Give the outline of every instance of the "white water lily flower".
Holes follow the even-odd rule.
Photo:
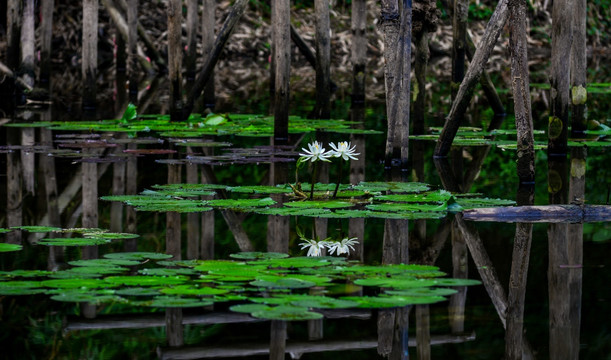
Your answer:
[[[333,143],[329,144],[333,151],[330,151],[331,155],[337,157],[342,157],[344,161],[350,159],[355,160],[359,159],[355,156],[361,153],[355,153],[355,145],[351,147],[351,142],[339,142],[337,146]]]
[[[322,251],[327,244],[327,242],[325,241],[319,241],[306,239],[302,239],[304,240],[304,242],[299,244],[300,245],[302,250],[309,247],[307,254],[307,256],[320,256],[322,255]]]
[[[321,143],[315,141],[312,143],[308,144],[309,150],[302,148],[303,153],[298,154],[306,161],[311,160],[309,161],[314,162],[317,160],[325,161],[329,162],[328,157],[333,155],[333,151],[326,152]]]
[[[354,245],[358,244],[357,237],[353,238],[345,238],[340,241],[331,243],[327,243],[327,246],[331,255],[336,251],[336,255],[349,254],[350,250],[354,251]]]

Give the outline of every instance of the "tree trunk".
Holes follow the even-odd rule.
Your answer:
[[[570,58],[572,44],[573,2],[569,0],[557,0],[553,2],[552,23],[552,45],[550,79],[551,90],[550,97],[550,114],[548,128],[548,155],[553,156],[562,156],[566,157],[568,149],[567,143],[568,139],[570,88]]]
[[[448,154],[455,136],[460,125],[459,115],[460,117],[466,110],[472,97],[474,88],[480,77],[486,63],[503,28],[508,16],[507,5],[507,0],[501,0],[498,4],[490,20],[487,25],[486,30],[474,55],[471,63],[459,88],[455,99],[452,104],[450,111],[445,121],[444,127],[437,142],[434,154],[437,157],[446,157]]]
[[[83,88],[82,101],[83,115],[84,119],[94,119],[96,108],[96,90],[97,68],[97,61],[98,55],[97,51],[98,41],[98,0],[83,0],[83,7],[82,64],[82,72]]]
[[[535,159],[533,125],[531,109],[527,48],[526,21],[526,4],[525,0],[509,0],[508,7],[510,15],[510,43],[512,86],[514,102],[515,121],[517,132],[517,172],[518,178],[521,183],[533,183],[535,180]]]
[[[183,120],[182,81],[182,43],[181,39],[182,7],[182,0],[169,0],[167,5],[168,43],[168,58],[169,68],[170,90],[170,115],[171,121],[177,122]]]

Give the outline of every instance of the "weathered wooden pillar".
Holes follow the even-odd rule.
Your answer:
[[[198,0],[186,0],[187,10],[187,17],[186,22],[187,38],[185,62],[186,90],[188,92],[190,91],[195,81],[196,73],[197,49],[198,17]]]
[[[216,0],[203,0],[202,25],[202,36],[203,58],[207,58],[211,55],[215,39],[215,22]],[[207,109],[214,110],[215,102],[214,72],[212,72],[205,86],[202,98],[203,104],[202,109]]]
[[[21,3],[23,4],[22,23],[20,38],[21,44],[21,64],[19,72],[24,80],[28,85],[33,86],[35,81],[35,35],[34,12],[34,0],[25,0]]]
[[[454,222],[451,233],[452,255],[452,264],[453,268],[452,277],[466,279],[468,278],[468,249],[466,243],[462,234],[455,223]],[[467,286],[454,288],[458,292],[450,296],[449,304],[448,305],[450,326],[453,333],[459,333],[464,332],[464,327],[465,317],[464,317],[467,294]]]
[[[82,101],[83,117],[86,119],[94,119],[96,108],[96,90],[97,68],[97,60],[98,54],[97,50],[98,42],[98,0],[83,0],[82,57],[82,74],[83,88]]]
[[[367,50],[367,8],[365,0],[353,0],[351,6],[351,26],[352,38],[351,59],[353,67],[352,94],[352,108],[358,105],[363,106],[365,101],[366,64],[367,60],[366,52]]]
[[[285,358],[286,341],[287,335],[287,325],[286,321],[278,320],[271,320],[270,339],[270,351],[269,360],[284,360]]]
[[[182,43],[181,39],[182,7],[182,0],[170,0],[167,5],[168,47],[169,78],[170,80],[170,113],[171,121],[179,121],[183,120],[182,81],[182,73],[181,69],[182,63]]]
[[[313,117],[320,119],[328,119],[330,116],[331,101],[330,100],[331,93],[330,88],[330,20],[329,11],[329,0],[314,0],[314,4],[316,17],[316,35],[315,39],[316,55],[316,102]]]
[[[115,90],[116,94],[115,105],[115,113],[118,118],[121,115],[126,107],[127,99],[127,92],[126,88],[127,82],[127,60],[126,43],[123,37],[118,30],[118,26],[116,26],[115,41]]]
[[[452,61],[452,78],[451,91],[453,99],[455,99],[459,87],[464,77],[465,73],[466,48],[467,24],[469,2],[464,0],[453,0],[453,21],[452,28],[453,32]],[[458,114],[460,120],[464,114]]]
[[[399,43],[400,21],[400,14],[397,0],[383,0],[381,3],[381,14],[380,25],[383,30],[384,41],[385,77],[386,106],[387,120],[387,135],[385,155],[385,167],[390,168],[392,159],[399,149],[395,146],[400,138],[399,123],[397,113],[397,104],[399,91],[400,87],[399,68],[398,62],[400,58]]]
[[[183,313],[182,308],[166,308],[166,338],[169,347],[179,347],[184,345],[183,318]]]
[[[186,255],[187,259],[198,259],[200,256],[200,214],[196,213],[187,213],[187,248]],[[193,184],[199,183],[199,178],[198,165],[190,163],[186,165],[186,183]],[[193,154],[193,151],[191,147],[187,147],[187,154]]]
[[[416,328],[417,350],[417,360],[431,360],[430,333],[430,311],[428,303],[427,305],[415,305],[416,321]]]
[[[572,13],[573,25],[573,39],[571,51],[571,111],[572,137],[583,137],[583,131],[587,130],[586,104],[587,98],[586,83],[587,71],[586,27],[587,5],[586,0],[577,0],[572,3],[574,8]]]
[[[401,169],[405,171],[408,169],[409,143],[410,121],[411,85],[411,54],[412,32],[412,0],[403,0],[403,4],[401,14],[400,43],[401,54],[400,61],[400,94],[398,100],[398,109],[397,114],[400,120],[399,124],[400,134],[400,149]]]
[[[173,212],[171,211],[166,213],[166,253],[174,256],[173,260],[180,260],[182,251],[181,240],[181,214],[178,212]],[[181,165],[175,164],[168,164],[168,184],[175,184],[181,182]]]
[[[444,127],[437,142],[434,154],[437,157],[447,157],[449,152],[454,138],[460,125],[459,116],[465,112],[471,100],[475,86],[479,80],[485,65],[504,26],[508,16],[507,4],[507,0],[500,0],[496,8],[487,25],[485,33],[480,42],[462,82],[461,82],[458,92],[447,117],[445,121]]]
[[[138,104],[138,88],[139,84],[138,61],[137,45],[138,37],[138,0],[128,0],[127,7],[127,15],[128,35],[127,47],[128,61],[129,92],[129,102],[137,106]]]
[[[6,34],[7,42],[7,46],[6,53],[7,61],[6,65],[16,74],[19,67],[20,58],[21,28],[22,15],[21,12],[21,0],[8,0],[7,5],[7,12],[6,16],[7,22],[7,30]],[[8,91],[11,96],[11,101],[7,102],[11,105],[13,105],[13,100],[17,100],[15,91],[16,87],[13,85],[9,85]]]
[[[40,34],[41,42],[40,65],[39,82],[42,88],[50,89],[51,61],[50,62],[51,54],[52,32],[53,18],[54,0],[42,0],[40,11],[41,15]]]
[[[98,228],[98,170],[97,163],[93,162],[82,162],[82,227],[87,228]],[[83,259],[93,259],[98,258],[98,246],[87,246],[83,248]]]
[[[548,156],[562,156],[566,157],[568,150],[567,142],[568,137],[570,95],[570,65],[572,42],[573,6],[573,2],[569,0],[558,0],[553,2],[552,21],[552,45],[550,79],[551,90],[550,91],[550,112],[548,128]]]
[[[272,0],[272,33],[274,53],[275,80],[274,111],[274,135],[272,145],[285,145],[288,141],[288,131],[289,99],[290,91],[289,87],[290,79],[290,0]]]
[[[527,16],[526,11],[526,4],[525,0],[509,0],[508,5],[510,20],[510,44],[512,85],[514,104],[515,121],[517,132],[517,172],[518,178],[521,183],[533,183],[535,180],[535,159],[533,125],[531,110],[527,48],[526,21]]]

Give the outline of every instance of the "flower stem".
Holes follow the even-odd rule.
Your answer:
[[[335,189],[332,198],[335,199],[337,195],[338,190],[341,182],[342,175],[343,163],[340,158],[339,166],[338,177]]]
[[[312,174],[311,183],[310,200],[313,200],[314,186],[318,173],[318,169],[319,165],[318,162],[314,162],[313,167],[314,165],[314,168]]]

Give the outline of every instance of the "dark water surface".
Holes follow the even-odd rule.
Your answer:
[[[532,226],[532,239],[528,260],[523,321],[516,317],[505,319],[508,298],[524,287],[509,283],[512,266],[519,266],[524,257],[513,256],[516,227],[524,231],[524,224],[463,221],[460,215],[449,214],[445,219],[409,220],[409,236],[401,235],[407,242],[409,263],[433,263],[450,277],[482,280],[484,285],[456,288],[460,291],[445,302],[385,310],[345,310],[326,313],[324,321],[297,321],[285,323],[257,321],[246,314],[230,313],[226,304],[187,309],[182,314],[184,325],[165,326],[175,311],[107,303],[90,310],[71,302],[52,301],[44,294],[0,297],[2,359],[119,359],[241,357],[268,358],[285,334],[287,355],[294,359],[380,359],[379,350],[396,359],[409,357],[427,359],[502,359],[506,350],[505,322],[522,322],[525,359],[611,359],[611,306],[610,302],[611,230],[610,222],[574,223],[537,223]],[[53,159],[59,205],[62,209],[57,226],[67,228],[83,226],[80,189],[65,197],[82,179],[78,172],[81,164],[94,164],[101,177],[97,185],[97,196],[111,195],[118,162],[87,162],[67,154],[49,157],[47,149],[71,149],[60,141],[71,132],[51,131],[40,128],[21,129],[2,126],[0,136],[10,145],[27,144],[48,146],[43,149],[16,150],[5,147],[0,158],[2,190],[0,226],[49,225],[47,195],[48,159]],[[576,183],[569,198],[569,178],[576,175],[575,154],[549,164],[544,151],[537,152],[537,183],[524,197],[534,196],[535,204],[566,203],[607,204],[609,194],[608,148],[588,149],[583,195],[575,195]],[[425,182],[440,186],[457,183],[463,192],[478,192],[489,198],[517,199],[514,152],[491,148],[472,186],[465,186],[463,176],[441,180],[430,156],[432,143],[426,143],[423,155]],[[131,229],[125,206],[102,201],[98,203],[98,227],[140,234],[138,241],[118,241],[98,247],[99,255],[126,250],[165,252],[168,227],[164,213],[136,212],[137,229]],[[0,235],[0,241],[24,244],[22,251],[0,253],[1,271],[60,269],[68,262],[92,255],[86,250],[68,246],[62,255],[53,248],[34,244],[35,234],[17,231]],[[143,155],[129,171],[137,172],[136,192],[168,182],[168,166],[155,160],[185,157],[184,149],[173,155]],[[228,185],[255,185],[264,181],[270,165],[266,164],[213,166],[217,182]],[[385,255],[382,245],[385,219],[365,219],[362,242],[365,263],[379,264]],[[383,135],[371,135],[358,142],[367,159],[364,181],[383,181],[389,178],[380,164]],[[214,258],[224,259],[239,250],[220,212],[215,210],[214,219],[203,224],[214,224]],[[247,215],[241,224],[257,250],[266,251],[267,216]],[[450,173],[468,173],[476,148],[466,149],[452,158]],[[291,255],[302,255],[294,226],[311,226],[311,217],[289,220]],[[329,233],[357,231],[359,225],[346,220],[332,219],[324,222]],[[268,138],[219,137],[239,148],[270,144]],[[560,187],[548,185],[548,169],[560,169]],[[187,254],[187,215],[182,215],[183,259]],[[121,145],[142,148],[179,148],[166,142],[158,145]],[[106,160],[115,148],[79,149],[83,152],[104,152]],[[373,116],[367,116],[367,128],[382,128]],[[169,347],[181,331],[183,346]],[[50,114],[32,114],[32,120],[52,119]],[[289,181],[293,180],[294,164],[286,170]],[[328,134],[329,140],[342,141],[339,134]],[[297,150],[315,137],[310,133]],[[26,169],[33,169],[33,175],[20,176]],[[111,220],[120,211],[123,219]],[[200,229],[198,240],[207,236]],[[14,186],[13,177],[20,177]],[[328,178],[334,179],[335,169]]]

